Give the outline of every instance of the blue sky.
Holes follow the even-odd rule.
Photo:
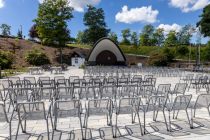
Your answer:
[[[107,25],[113,32],[117,33],[120,39],[121,29],[129,28],[133,31],[140,33],[143,26],[147,24],[151,24],[158,28],[164,28],[166,33],[170,30],[174,30],[178,31],[183,26],[187,24],[195,25],[199,20],[199,16],[202,12],[202,8],[208,4],[210,0],[70,0],[70,6],[74,7],[75,11],[73,13],[74,17],[68,24],[71,31],[71,36],[75,37],[79,30],[84,30],[83,19],[84,11],[86,11],[86,5],[91,4],[99,8],[103,8],[105,13],[105,18]],[[4,23],[9,24],[12,28],[12,35],[16,35],[21,24],[23,28],[23,32],[26,37],[28,36],[28,32],[30,28],[33,24],[32,20],[36,17],[38,9],[38,5],[43,0],[0,0],[0,24]],[[202,39],[205,41],[208,39]]]

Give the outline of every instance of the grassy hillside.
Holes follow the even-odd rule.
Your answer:
[[[31,66],[26,62],[25,58],[26,54],[30,51],[34,49],[38,49],[40,50],[48,56],[52,65],[59,65],[59,49],[51,46],[44,46],[40,44],[27,40],[10,38],[1,38],[0,36],[0,50],[3,51],[8,51],[12,53],[14,57],[14,61],[12,67],[12,68],[21,69],[25,67]],[[124,45],[120,45],[121,50],[126,54],[135,54],[133,55],[126,55],[129,64],[130,63],[134,63],[140,61],[140,62],[142,61],[138,59],[144,59],[142,58],[144,57],[138,58],[134,55],[144,55],[148,56],[153,52],[158,52],[162,50],[164,48],[153,46],[154,47],[148,46],[140,47],[136,47]],[[63,53],[64,63],[69,64],[70,64],[71,58],[70,60],[71,55],[74,51],[78,51],[84,54],[88,55],[92,47],[92,46],[88,45],[78,44],[68,44],[68,47],[63,48]],[[189,58],[189,53],[185,55],[179,55],[176,48],[173,47],[169,49],[171,49],[175,55],[176,60],[177,59],[181,59],[188,60]],[[192,47],[191,50],[191,60],[196,58],[196,47]],[[201,50],[201,60],[205,60],[203,58],[203,54],[205,54],[206,50],[205,51],[206,47],[202,47]],[[190,49],[190,47],[187,48]]]
[[[119,45],[119,46],[124,53],[127,54],[129,54],[144,55],[148,56],[153,52],[158,52],[162,50],[163,48],[164,47],[151,46],[147,46],[135,47],[127,45]],[[175,58],[178,59],[188,60],[189,58],[189,54],[188,52],[187,55],[182,55],[178,54],[177,50],[178,49],[174,47],[170,47],[171,51],[175,54]],[[75,47],[87,49],[91,49],[93,47],[89,45],[77,44],[68,44],[69,47]],[[191,60],[195,60],[196,58],[196,47],[192,47],[188,46],[189,53],[190,52],[191,49]],[[204,55],[203,55],[205,52],[206,47],[201,47],[201,60],[204,61]]]

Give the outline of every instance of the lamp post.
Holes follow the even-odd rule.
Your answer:
[[[196,68],[198,68],[199,70],[200,64],[200,52],[201,42],[201,38],[202,36],[200,31],[200,27],[198,27],[197,32],[197,37],[196,44],[197,42],[196,49]]]
[[[188,31],[188,34],[191,35],[194,33],[195,33],[196,29],[195,31],[195,28],[192,26],[191,25]],[[190,66],[191,56],[191,52],[192,44],[190,42],[190,48],[189,55],[189,59],[188,66]]]

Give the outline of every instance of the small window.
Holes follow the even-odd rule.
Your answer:
[[[77,65],[78,61],[78,58],[75,58],[75,62]]]

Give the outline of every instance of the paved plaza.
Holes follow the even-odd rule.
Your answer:
[[[192,88],[186,90],[185,95],[192,95],[191,102],[187,110],[189,114],[190,120],[193,120],[193,128],[190,128],[185,111],[181,109],[177,118],[178,119],[173,119],[172,116],[173,112],[171,112],[172,128],[171,132],[167,131],[162,111],[159,111],[156,121],[153,121],[153,111],[147,111],[145,115],[146,117],[145,122],[146,134],[142,136],[140,130],[140,126],[138,122],[138,117],[135,117],[135,123],[131,123],[131,114],[120,114],[118,117],[118,124],[115,128],[116,122],[116,115],[117,114],[113,113],[112,118],[112,122],[113,128],[107,124],[107,119],[106,115],[91,115],[88,119],[88,124],[87,135],[91,135],[89,131],[91,131],[93,139],[101,139],[102,131],[104,134],[104,139],[135,139],[151,140],[164,139],[171,140],[175,139],[180,140],[210,140],[210,117],[207,109],[202,107],[196,110],[196,115],[194,118],[193,115],[194,111],[192,106],[195,102],[197,98],[200,94],[207,94],[206,89],[201,87],[200,91],[196,93],[196,89],[191,87]],[[62,132],[55,132],[54,140],[63,139],[61,140],[71,139],[82,139],[80,127],[80,122],[78,117],[66,117],[58,120],[57,125],[58,129],[62,129]],[[33,140],[40,139],[47,139],[46,122],[45,120],[34,120],[36,119],[27,121],[27,131],[31,133],[31,135],[27,135],[20,130],[17,139],[22,140],[28,139]],[[71,76],[79,76],[81,79],[84,75],[84,70],[72,67],[69,67],[67,71],[65,71],[61,74],[53,74],[50,72],[45,72],[41,74],[37,75],[33,75],[26,73],[19,75],[17,75],[21,78],[34,76],[37,81],[39,77],[44,77],[48,76],[52,79],[57,76],[63,76],[67,79]],[[180,76],[174,77],[173,76],[169,77],[155,76],[157,79],[155,87],[157,88],[159,84],[171,84],[171,89],[174,89],[175,85],[180,82]],[[9,124],[5,122],[0,122],[0,137],[9,137]],[[14,139],[17,131],[18,121],[17,113],[15,111],[14,115],[14,119],[12,121],[11,133],[13,134],[12,139]],[[81,117],[83,123],[84,121],[85,108],[87,105],[87,100],[81,100],[83,113]],[[50,104],[50,100],[45,100],[45,107],[48,111]],[[143,120],[143,112],[139,112],[141,124],[144,125]],[[49,126],[50,137],[51,139],[52,129],[50,118],[49,119]],[[116,128],[116,138],[113,138],[112,130],[115,132]],[[139,72],[138,74],[143,76],[149,73]],[[70,133],[72,131],[75,133],[73,138]],[[183,72],[184,76],[190,72]],[[9,116],[11,114],[12,107],[9,112]],[[166,115],[168,112],[166,109]],[[0,138],[1,140],[6,138]]]

